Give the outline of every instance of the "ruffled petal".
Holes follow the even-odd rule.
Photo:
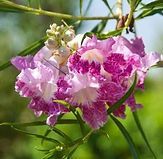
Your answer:
[[[34,57],[29,55],[24,57],[20,56],[17,56],[11,59],[12,66],[13,64],[17,69],[21,71],[22,70],[27,68],[31,68],[31,69],[35,68],[35,64],[33,58]]]
[[[94,129],[98,129],[106,123],[107,119],[107,111],[105,107],[105,104],[101,102],[97,102],[95,103],[91,104],[93,105],[83,107],[81,108],[83,113],[83,120]]]

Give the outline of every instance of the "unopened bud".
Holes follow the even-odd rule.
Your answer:
[[[70,29],[66,31],[63,39],[64,39],[65,42],[69,42],[70,41],[75,37],[75,33],[74,30],[71,29],[70,31]]]
[[[45,44],[49,50],[56,50],[58,47],[58,42],[51,38],[49,38],[45,43]]]

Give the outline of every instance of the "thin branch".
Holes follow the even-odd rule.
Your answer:
[[[8,9],[8,8],[12,10],[12,9],[17,11],[25,12],[37,15],[44,15],[49,16],[56,17],[64,19],[82,20],[104,20],[115,19],[119,18],[115,16],[114,17],[112,16],[108,17],[110,16],[97,16],[91,17],[79,16],[75,16],[68,14],[64,14],[55,12],[47,11],[45,10],[32,8],[27,6],[21,5],[8,1],[5,0],[3,1],[4,0],[0,1],[0,7],[7,9]]]

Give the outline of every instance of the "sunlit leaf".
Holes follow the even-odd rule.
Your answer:
[[[19,55],[24,56],[35,53],[39,50],[44,46],[44,42],[46,41],[47,37],[43,37],[43,38],[35,42],[25,49],[16,55]],[[10,61],[9,61],[1,65],[0,66],[0,71],[4,70],[5,69],[10,66],[11,66],[11,65]]]
[[[136,0],[135,4],[135,8],[139,7],[138,6],[142,1],[143,0]]]
[[[145,10],[140,14],[136,17],[136,19],[140,19],[145,17],[154,15],[155,14],[163,14],[163,6],[162,8],[154,9],[149,9]]]
[[[158,7],[163,7],[163,1],[161,0],[157,0],[152,2],[151,2],[143,6],[141,9],[150,9]]]
[[[154,1],[149,3],[145,5],[143,5],[143,7],[141,9],[142,12],[135,18],[138,19],[139,19],[149,16],[156,14],[163,14],[163,1],[161,0],[156,0],[158,1]]]
[[[131,152],[134,159],[139,159],[139,156],[135,145],[130,135],[126,129],[119,120],[114,117],[115,116],[110,115],[112,119],[119,129],[125,138],[129,146]]]
[[[130,97],[134,90],[137,82],[137,76],[135,73],[135,78],[133,84],[132,85],[122,98],[119,100],[109,108],[108,107],[107,113],[110,114],[120,107],[126,100]]]
[[[141,134],[149,150],[155,159],[157,159],[157,158],[149,143],[146,136],[141,124],[137,114],[137,112],[133,112],[133,116],[136,124],[139,130],[139,131]]]

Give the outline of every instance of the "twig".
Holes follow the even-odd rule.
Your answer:
[[[82,20],[103,20],[116,19],[119,17],[115,16],[114,17],[112,16],[96,16],[92,17],[80,16],[76,16],[68,14],[64,14],[55,12],[47,11],[45,10],[32,8],[27,6],[21,5],[8,1],[4,0],[5,1],[0,1],[0,7],[9,7],[9,8],[17,11],[21,11],[26,12],[37,15],[44,15],[49,16],[56,17],[64,19]],[[14,8],[11,8],[12,7]]]

